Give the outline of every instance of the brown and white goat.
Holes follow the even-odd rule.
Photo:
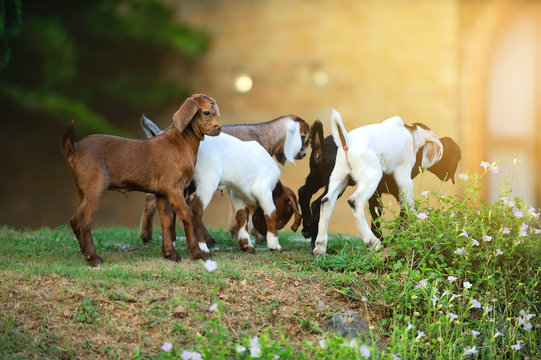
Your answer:
[[[92,266],[96,266],[103,262],[95,249],[91,233],[91,217],[98,207],[106,190],[125,191],[140,191],[156,194],[158,208],[162,222],[163,234],[170,234],[173,229],[173,237],[163,235],[162,253],[165,258],[175,261],[180,259],[173,245],[174,237],[174,211],[183,222],[189,250],[193,259],[203,258],[209,255],[201,251],[195,238],[192,220],[192,213],[184,198],[183,189],[189,184],[193,174],[199,146],[205,135],[216,136],[221,132],[220,113],[215,100],[205,95],[198,94],[190,96],[173,115],[173,125],[167,132],[151,139],[135,140],[109,135],[91,135],[75,143],[75,129],[72,121],[68,126],[61,140],[61,149],[64,154],[78,192],[78,206],[71,220],[71,226],[78,240],[85,259]]]

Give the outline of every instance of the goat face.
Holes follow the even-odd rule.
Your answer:
[[[181,132],[190,124],[198,138],[202,140],[205,135],[216,136],[221,132],[222,126],[220,119],[220,112],[215,100],[203,94],[195,94],[188,98],[177,111],[173,116],[173,122],[175,127]]]
[[[460,148],[456,142],[449,137],[444,137],[439,139],[443,147],[443,154],[440,160],[431,167],[428,170],[435,174],[442,181],[450,179],[454,185],[455,181],[454,177],[459,162],[461,158],[461,152]]]
[[[282,229],[288,222],[293,214],[295,214],[295,218],[294,222],[291,226],[291,230],[294,232],[297,230],[301,223],[302,218],[299,210],[296,195],[290,188],[282,185],[279,181],[273,192],[273,201],[276,207],[277,217],[276,230]],[[264,214],[262,209],[259,206],[254,213],[252,219],[253,224],[256,230],[261,234],[265,235],[267,232],[267,228]]]

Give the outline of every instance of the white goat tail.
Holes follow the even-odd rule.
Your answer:
[[[348,134],[345,128],[340,114],[337,110],[333,109],[331,117],[331,131],[334,141],[338,147],[338,151],[344,151],[347,159],[347,157],[350,142],[349,139]]]

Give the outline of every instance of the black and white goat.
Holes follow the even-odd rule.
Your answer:
[[[303,226],[302,233],[305,238],[311,238],[312,246],[314,246],[318,230],[321,202],[327,191],[330,176],[335,164],[337,147],[331,135],[324,138],[323,127],[322,123],[318,120],[312,125],[310,137],[312,151],[310,157],[310,172],[306,179],[305,184],[298,189],[298,198],[303,220]],[[457,143],[450,137],[443,137],[439,139],[443,146],[444,151],[441,159],[431,167],[427,169],[443,181],[451,180],[454,185],[456,169],[461,158],[461,150]],[[368,202],[372,223],[378,223],[382,212],[381,196],[388,193],[398,199],[399,195],[399,190],[393,177],[384,173],[376,190]],[[411,179],[415,178],[420,172],[423,146],[417,152],[416,161],[411,173]],[[312,196],[322,188],[325,188],[324,193],[310,204]],[[380,240],[382,235],[379,227],[371,227],[374,233]],[[347,186],[352,186],[356,183],[350,178]],[[403,208],[400,215],[404,214]]]
[[[326,253],[328,223],[337,198],[351,182],[357,184],[357,189],[348,201],[354,213],[357,227],[365,244],[377,250],[382,248],[380,241],[371,231],[364,214],[364,206],[366,202],[375,192],[384,174],[392,175],[400,192],[399,197],[402,206],[410,206],[413,202],[413,182],[411,178],[412,170],[415,164],[417,151],[422,147],[421,168],[429,168],[441,159],[443,152],[443,147],[440,141],[432,131],[422,124],[406,125],[400,117],[393,117],[378,124],[374,124],[355,129],[348,134],[344,127],[339,113],[334,109],[331,118],[331,132],[337,147],[337,152],[335,164],[330,176],[327,194],[323,196],[321,203],[320,218],[317,237],[315,243],[314,254]]]

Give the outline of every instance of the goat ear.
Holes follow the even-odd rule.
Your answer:
[[[302,217],[300,212],[298,206],[297,202],[294,196],[289,195],[289,203],[295,214],[295,218],[294,222],[291,226],[291,231],[296,232],[302,221]]]
[[[291,162],[294,166],[295,164],[294,159],[302,147],[302,142],[300,132],[300,124],[296,121],[291,120],[288,122],[287,129],[286,138],[284,144],[284,154],[287,160]]]
[[[148,138],[151,138],[158,135],[162,133],[162,131],[158,128],[156,124],[154,123],[143,114],[141,118],[141,125],[143,129],[143,130]]]
[[[254,227],[260,234],[265,235],[267,234],[267,227],[265,217],[263,211],[261,207],[258,207],[252,216],[252,223]]]
[[[285,153],[276,153],[275,156],[278,162],[283,166],[284,166],[286,162],[286,158],[284,154]]]
[[[193,97],[189,97],[173,115],[173,123],[179,132],[183,132],[195,115],[200,108],[199,104]]]
[[[441,144],[438,140],[438,143],[431,141],[426,141],[424,146],[423,153],[422,162],[421,166],[423,169],[431,167],[442,158],[443,149]]]
[[[323,141],[324,143],[323,126],[320,120],[316,120],[311,127],[310,138],[311,142],[312,152],[311,156],[316,162],[320,162],[323,155]]]

